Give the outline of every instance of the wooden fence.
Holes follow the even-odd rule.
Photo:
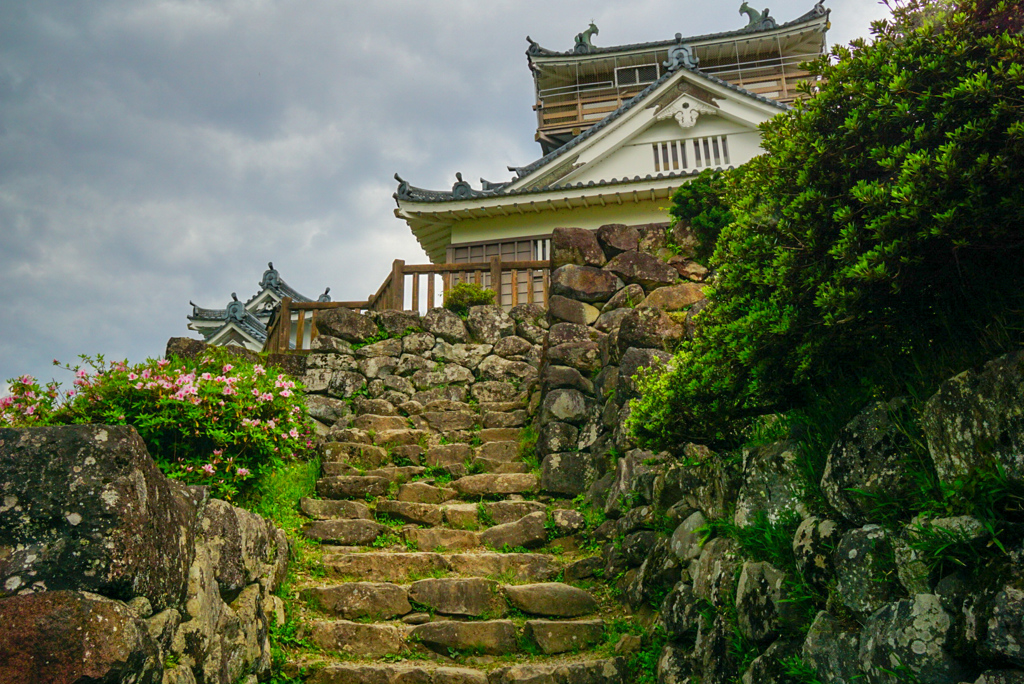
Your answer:
[[[439,306],[448,290],[459,282],[469,282],[496,290],[496,303],[508,309],[519,304],[536,303],[546,307],[550,280],[550,261],[544,260],[503,262],[495,255],[487,262],[408,265],[402,260],[394,260],[391,271],[377,291],[364,301],[328,302],[296,302],[284,297],[270,323],[263,351],[275,353],[285,351],[306,352],[318,333],[315,325],[318,312],[335,308],[346,308],[363,311],[403,310],[421,313],[421,302],[426,310]],[[293,329],[292,322],[293,312],[297,315]]]

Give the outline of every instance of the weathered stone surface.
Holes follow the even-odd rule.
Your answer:
[[[552,519],[555,531],[558,536],[565,536],[575,534],[581,532],[586,529],[586,522],[584,516],[578,511],[571,509],[555,509],[552,513]]]
[[[596,321],[599,315],[599,310],[590,304],[558,295],[550,295],[549,300],[549,306],[548,310],[553,320],[567,322],[579,325],[588,325]]]
[[[594,395],[594,383],[583,375],[576,369],[564,366],[549,365],[544,368],[542,383],[545,391],[565,388],[574,389],[589,395]]]
[[[638,251],[622,252],[612,259],[603,268],[618,276],[626,283],[640,285],[649,291],[654,288],[659,288],[676,282],[679,277],[677,271],[669,265],[650,255]]]
[[[430,447],[425,454],[423,462],[429,466],[442,466],[465,462],[473,456],[473,450],[469,445],[463,444],[450,444],[446,445],[439,445]]]
[[[488,684],[626,684],[628,671],[625,658],[617,658],[594,660],[582,662],[527,664],[498,668],[489,672]]]
[[[484,507],[490,517],[494,520],[495,524],[502,524],[515,521],[527,515],[540,511],[545,512],[546,508],[543,503],[535,501],[507,501],[485,502]]]
[[[326,391],[332,397],[348,398],[367,385],[365,377],[359,373],[348,371],[336,371],[331,374],[327,384]]]
[[[300,510],[308,517],[321,520],[337,518],[354,519],[371,519],[371,514],[368,507],[363,502],[339,500],[313,499],[304,497],[300,500]]]
[[[441,614],[476,617],[504,615],[508,609],[499,595],[497,582],[481,578],[445,578],[420,580],[411,584],[408,591],[409,597],[413,602],[428,607]]]
[[[906,405],[905,399],[896,399],[888,403],[880,402],[870,405],[841,430],[829,452],[821,482],[821,486],[830,504],[846,518],[858,524],[869,522],[874,500],[879,496],[896,499],[904,498],[913,486],[912,477],[905,462],[906,455],[911,449],[909,438],[893,419]],[[864,491],[868,496],[859,495],[850,490]]]
[[[426,411],[420,415],[429,425],[434,430],[438,432],[446,432],[454,430],[471,430],[479,424],[479,414],[468,411],[452,411],[436,412]]]
[[[425,330],[433,335],[450,343],[467,342],[468,332],[464,323],[461,318],[453,312],[443,308],[435,308],[428,311],[422,319],[422,325]]]
[[[639,233],[635,227],[618,224],[605,224],[598,229],[596,238],[606,254],[610,258],[624,252],[638,250]]]
[[[509,601],[515,607],[524,612],[536,615],[560,617],[577,617],[595,612],[598,607],[596,600],[586,591],[558,582],[540,584],[508,585],[503,588]]]
[[[868,525],[858,529],[851,530],[843,535],[836,549],[834,562],[837,578],[837,594],[847,608],[862,614],[873,613],[893,598],[898,588],[891,544],[888,531],[877,525]]]
[[[690,573],[693,583],[693,592],[696,596],[705,600],[716,606],[725,606],[732,600],[736,577],[738,546],[734,540],[723,537],[716,537],[705,544],[698,559],[690,567]]]
[[[1024,684],[1024,671],[1020,670],[987,670],[981,674],[974,684]]]
[[[440,525],[443,518],[441,508],[435,504],[429,504],[388,500],[382,500],[377,503],[376,512],[378,516],[387,516],[393,519],[415,524],[430,525]]]
[[[421,575],[448,570],[449,566],[443,554],[427,552],[397,554],[385,552],[369,552],[365,553],[350,553],[325,556],[324,567],[331,576],[370,581],[401,581],[412,575]]]
[[[187,488],[168,480],[158,469],[133,427],[85,425],[0,430],[0,597],[27,591],[81,589],[124,600],[145,595],[157,610],[180,605],[185,595],[189,569],[195,556],[198,510],[206,491],[201,488]]]
[[[390,482],[384,477],[362,476],[338,476],[321,478],[316,482],[317,494],[323,498],[328,499],[363,498],[367,496],[376,497],[386,494]]]
[[[421,318],[417,313],[410,311],[401,311],[388,309],[380,312],[373,312],[371,315],[382,330],[389,335],[397,337],[411,331],[415,331],[421,329]]]
[[[487,684],[487,677],[484,672],[468,668],[398,665],[383,663],[375,663],[366,665],[342,663],[330,665],[317,671],[306,681],[310,684],[409,684],[413,683],[446,684]]]
[[[399,339],[389,338],[359,348],[354,350],[355,356],[364,358],[383,357],[399,357],[402,353],[402,341]]]
[[[789,637],[782,637],[770,644],[758,657],[753,660],[741,678],[742,684],[789,684],[792,680],[788,666],[789,660],[799,652],[799,642]]]
[[[448,488],[441,488],[422,482],[413,482],[399,486],[396,496],[398,501],[403,501],[434,504],[440,504],[456,497],[458,493],[453,490]]]
[[[346,546],[363,545],[369,545],[379,536],[387,532],[388,527],[369,520],[353,519],[351,520],[332,520],[315,522],[307,526],[304,530],[305,537],[323,542],[328,542]]]
[[[479,508],[477,504],[467,503],[459,503],[455,504],[449,503],[441,507],[444,522],[449,526],[456,529],[462,529],[475,530],[479,525]]]
[[[619,326],[617,343],[620,354],[625,354],[630,347],[657,349],[671,351],[685,335],[685,327],[675,321],[661,309],[650,307],[644,306],[629,310],[623,315]]]
[[[487,460],[502,462],[512,462],[517,460],[518,456],[519,444],[515,441],[493,441],[482,444],[477,450],[477,458]]]
[[[604,624],[602,620],[560,621],[541,620],[528,620],[525,624],[525,635],[536,643],[544,654],[554,654],[585,649],[601,640],[603,636]]]
[[[535,474],[481,474],[462,477],[450,484],[462,496],[479,496],[518,494],[538,491],[539,479]]]
[[[623,400],[638,397],[638,387],[633,377],[643,370],[651,368],[661,368],[671,360],[671,354],[663,351],[652,349],[642,349],[633,347],[626,350],[622,355],[619,366],[619,374],[618,385]]]
[[[991,605],[991,612],[987,625],[987,635],[983,647],[988,653],[999,656],[1020,667],[1024,667],[1024,615],[1024,590],[1019,586],[1010,584],[1003,587],[996,595]]]
[[[498,550],[508,547],[513,548],[519,547],[532,548],[543,546],[547,538],[547,533],[545,528],[546,516],[544,512],[535,512],[527,515],[514,522],[493,526],[481,533],[480,538],[484,544]]]
[[[412,382],[418,390],[427,390],[442,385],[448,385],[472,383],[475,379],[473,373],[467,368],[454,364],[446,364],[435,370],[423,370],[415,372],[411,377]]]
[[[679,255],[670,258],[668,263],[675,268],[682,278],[698,283],[705,281],[709,273],[708,269],[695,261],[691,260]]]
[[[663,648],[657,664],[657,683],[662,684],[688,684],[692,681],[690,677],[692,671],[690,663],[690,650],[678,644],[667,643]]]
[[[541,417],[542,422],[557,421],[578,425],[586,420],[594,407],[594,402],[578,390],[574,389],[556,389],[548,392],[543,401]]]
[[[946,485],[976,470],[995,470],[996,466],[1001,467],[1008,479],[1016,483],[1024,482],[1024,351],[1018,351],[992,360],[979,369],[966,371],[944,382],[935,395],[928,400],[921,416],[921,424],[939,477]]]
[[[418,626],[412,629],[410,636],[428,648],[445,656],[449,656],[451,652],[468,651],[493,655],[498,655],[518,651],[514,622],[504,620],[489,620],[469,623],[453,621],[433,622]]]
[[[520,437],[522,430],[521,428],[487,428],[479,430],[479,437],[483,442],[506,441],[517,441]]]
[[[512,411],[486,411],[483,413],[482,424],[484,429],[494,428],[517,427],[521,427],[526,424],[527,414],[525,410],[514,410]]]
[[[599,369],[600,363],[600,348],[597,342],[584,341],[580,342],[567,342],[548,348],[547,356],[549,363],[571,367],[588,374]]]
[[[339,338],[351,343],[362,343],[379,334],[379,329],[376,323],[368,317],[347,308],[334,308],[320,312],[316,320],[316,326],[319,334]]]
[[[568,342],[580,342],[593,341],[593,331],[584,324],[562,322],[553,324],[549,330],[548,337],[548,343],[551,348]]]
[[[520,304],[509,309],[509,314],[516,322],[516,334],[534,344],[543,344],[545,332],[548,326],[545,309],[538,304]]]
[[[473,398],[482,403],[487,402],[504,402],[513,401],[520,396],[520,391],[511,382],[480,381],[474,384],[470,391]]]
[[[594,232],[583,228],[566,228],[560,227],[553,230],[551,241],[551,255],[552,267],[556,268],[568,264],[583,266],[603,266],[606,261],[605,255],[598,243],[598,239]]]
[[[131,681],[143,684],[156,684],[161,681],[162,664],[159,659],[158,649],[147,629],[146,623],[137,617],[122,603],[91,593],[59,590],[0,599],[0,682],[15,684],[25,682],[109,682]]]
[[[503,338],[515,335],[516,327],[515,321],[498,305],[471,306],[468,314],[466,324],[472,338],[486,344],[494,344]]]
[[[427,550],[465,550],[480,546],[479,534],[475,531],[439,528],[422,529],[418,528],[407,528],[402,530],[402,537],[408,542],[413,544],[415,548]]]
[[[372,379],[391,374],[396,370],[399,363],[398,358],[383,356],[366,358],[359,361],[358,366],[359,372],[368,379]]]
[[[618,331],[621,327],[623,321],[634,309],[624,307],[609,310],[601,314],[595,321],[594,326],[596,330],[606,333],[612,333]]]
[[[318,420],[327,424],[332,425],[338,420],[350,414],[351,410],[346,402],[336,399],[323,396],[311,395],[306,395],[306,403],[310,416]]]
[[[635,485],[640,478],[652,472],[654,453],[646,450],[635,449],[628,452],[622,457],[617,460],[614,478],[609,490],[605,507],[606,514],[611,517],[618,518],[634,507],[634,501],[637,497]]]
[[[670,548],[679,560],[686,563],[700,556],[703,545],[703,535],[699,532],[707,523],[705,516],[699,510],[688,516],[675,530],[670,539]]]
[[[387,461],[387,451],[381,447],[367,444],[348,442],[326,442],[322,449],[322,457],[325,462],[336,462],[367,467],[375,467]]]
[[[321,354],[330,355],[334,355],[338,354],[349,355],[353,354],[352,343],[331,336],[320,334],[310,344],[310,348],[313,353],[307,356],[307,361],[312,358]],[[307,362],[307,369],[310,367]]]
[[[820,681],[838,684],[858,684],[863,678],[858,668],[859,658],[859,633],[845,630],[841,623],[825,611],[820,611],[809,629],[802,648],[802,659],[814,669]]]
[[[537,443],[537,451],[541,456],[559,452],[568,452],[574,449],[577,443],[579,429],[566,423],[550,421],[542,424]]]
[[[788,516],[795,515],[804,516],[808,513],[802,501],[802,481],[797,462],[800,446],[795,442],[785,441],[743,451],[743,479],[741,484],[733,523],[744,528],[755,523],[762,516],[772,523],[778,523]]]
[[[621,308],[635,308],[642,305],[646,298],[643,287],[637,284],[630,284],[621,289],[601,307],[601,314],[606,313]]]
[[[263,518],[218,499],[211,499],[204,508],[200,523],[210,564],[220,592],[224,597],[234,597],[248,585],[269,574],[266,564],[273,562],[278,553],[274,531]]]
[[[333,621],[314,621],[309,623],[309,640],[320,648],[332,651],[338,651],[351,656],[372,658],[401,653],[408,650],[404,640],[408,630],[404,625],[382,624],[367,624],[338,620]]]
[[[512,575],[517,581],[538,582],[552,579],[559,573],[559,567],[552,556],[543,554],[503,553],[448,554],[447,559],[453,572],[462,575]]]
[[[379,620],[383,620],[404,615],[412,611],[406,590],[394,584],[369,582],[351,582],[325,587],[315,587],[303,590],[302,597],[320,610],[350,620],[368,617]]]
[[[599,458],[589,453],[572,451],[565,451],[557,453],[551,453],[544,457],[541,468],[541,489],[545,492],[573,497],[586,492],[589,486],[602,475],[602,463]]]
[[[805,519],[796,530],[793,542],[793,551],[797,569],[805,581],[822,590],[826,589],[830,580],[834,577],[833,558],[835,550],[839,542],[842,531],[838,524],[830,520],[823,520],[813,516]]]
[[[481,379],[486,381],[513,382],[528,381],[537,377],[537,369],[531,364],[519,361],[508,360],[498,356],[492,355],[483,360],[477,369]]]
[[[556,269],[551,273],[550,290],[551,294],[559,295],[587,303],[602,302],[610,298],[620,287],[620,281],[612,271],[594,267],[569,264]]]
[[[705,621],[700,621],[696,642],[694,646],[692,656],[700,675],[700,684],[731,684],[738,679],[737,667],[732,648],[734,629],[729,623],[725,615],[718,613],[710,624]]]
[[[514,335],[511,336],[504,337],[497,341],[493,347],[493,353],[503,358],[511,358],[514,360],[523,360],[524,355],[528,355],[535,346],[524,338]]]
[[[879,683],[891,681],[887,672],[904,667],[920,681],[938,684],[956,684],[967,678],[968,671],[947,650],[954,636],[953,617],[943,608],[940,597],[932,594],[918,594],[911,598],[887,604],[868,618],[861,632],[859,654],[860,664],[868,682]]]
[[[701,620],[701,603],[694,594],[691,585],[683,582],[678,582],[666,596],[660,607],[660,620],[665,629],[666,634],[670,640],[682,640],[695,633]]]
[[[626,590],[626,597],[634,611],[658,601],[679,581],[682,568],[680,562],[670,550],[668,538],[659,537],[652,545],[635,576],[628,584]]]
[[[408,335],[402,338],[402,344],[403,354],[417,356],[424,354],[434,348],[436,338],[430,333],[422,332]]]
[[[704,299],[703,286],[693,282],[686,282],[656,289],[647,296],[643,306],[660,308],[666,311],[679,311],[687,309],[694,304]]]
[[[748,639],[762,645],[771,641],[779,635],[782,626],[783,608],[781,602],[784,598],[782,586],[785,574],[767,562],[745,562],[742,567],[736,590],[736,601],[737,623],[741,633]]]

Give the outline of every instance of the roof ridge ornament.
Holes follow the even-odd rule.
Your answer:
[[[574,54],[588,54],[594,51],[595,47],[592,43],[591,39],[593,35],[599,34],[599,30],[595,23],[591,20],[588,28],[575,36],[575,44],[573,50]]]
[[[766,30],[777,28],[777,24],[774,19],[770,17],[770,12],[769,8],[765,8],[763,12],[759,12],[750,7],[745,0],[739,8],[739,14],[746,14],[749,19],[746,29]]]
[[[317,301],[323,303],[332,301],[329,295],[330,287],[327,287],[322,295],[318,297]]]
[[[691,47],[682,43],[682,33],[675,33],[676,45],[669,49],[668,58],[662,65],[666,70],[671,72],[683,67],[690,69],[697,69],[699,65],[699,59],[694,52]]]
[[[280,276],[277,270],[275,270],[272,262],[268,262],[268,269],[265,271],[259,284],[263,288],[277,288],[280,284]]]
[[[455,199],[467,199],[473,196],[473,191],[469,183],[463,180],[461,172],[457,172],[456,175],[457,182],[452,187],[452,194]]]
[[[244,305],[238,298],[236,292],[231,292],[232,301],[226,306],[226,318],[229,320],[241,321],[245,318],[246,312]]]

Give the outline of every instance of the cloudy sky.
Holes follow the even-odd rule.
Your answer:
[[[507,164],[522,165],[538,157],[531,78],[525,61],[526,34],[551,49],[567,49],[592,18],[600,28],[595,45],[624,44],[740,28],[739,1],[675,0],[475,0],[222,0],[0,0],[0,376],[0,381],[23,373],[65,379],[49,362],[94,353],[136,361],[161,354],[169,336],[196,335],[186,329],[189,299],[205,307],[224,307],[234,290],[243,300],[254,293],[267,261],[273,261],[287,282],[310,297],[330,286],[335,299],[361,299],[380,285],[393,258],[427,262],[405,225],[393,216],[396,171],[417,186],[447,189],[459,170],[469,179],[505,180]],[[870,21],[887,15],[877,0],[832,0],[831,44],[868,35]],[[809,10],[814,0],[775,0],[771,16],[786,22]]]

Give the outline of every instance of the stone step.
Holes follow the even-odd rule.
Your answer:
[[[480,458],[505,462],[519,461],[519,443],[515,441],[493,441],[481,444],[476,450],[476,456]]]
[[[449,616],[466,617],[503,617],[508,611],[508,605],[502,595],[498,581],[481,578],[432,578],[413,582],[408,589],[409,600],[415,605],[424,607],[430,611]]]
[[[461,576],[504,577],[523,582],[545,582],[557,576],[561,568],[552,555],[532,553],[498,553],[488,552],[457,554],[445,554],[433,552],[365,552],[360,553],[325,555],[323,562],[324,570],[329,577],[342,578],[352,578],[363,581],[392,582],[404,581],[410,578],[441,574]]]
[[[372,519],[372,514],[368,506],[364,503],[356,501],[301,498],[300,503],[300,510],[308,517],[319,520],[338,519]]]
[[[384,499],[377,502],[374,513],[369,519],[376,518],[380,522],[398,521],[416,525],[423,525],[437,527],[445,526],[457,530],[475,530],[480,527],[490,527],[515,523],[521,519],[532,514],[540,516],[540,526],[542,530],[546,518],[544,505],[537,502],[524,502],[525,506],[497,506],[503,503],[520,503],[515,502],[455,503],[433,504]],[[368,517],[354,515],[346,516],[339,515],[329,517]],[[481,518],[489,522],[484,524]],[[516,513],[523,513],[516,518]]]
[[[403,653],[410,650],[406,640],[409,628],[404,624],[381,623],[361,623],[342,620],[315,620],[307,623],[305,629],[308,633],[307,637],[316,646],[325,650],[339,652],[350,656],[376,658]]]
[[[482,426],[485,428],[497,428],[520,427],[524,426],[526,422],[526,411],[522,409],[517,410],[503,411],[487,411],[482,414]]]
[[[369,476],[350,475],[346,476],[334,476],[320,478],[316,484],[317,494],[324,499],[360,499],[368,497],[377,497],[386,495],[391,483],[388,478],[379,476]]]
[[[372,437],[365,431],[349,427],[343,428],[339,428],[335,427],[330,430],[329,437],[331,441],[340,442],[346,442],[370,445],[372,444]]]
[[[368,432],[378,433],[391,430],[403,430],[411,427],[408,418],[397,416],[384,416],[372,414],[366,414],[357,417],[352,423],[352,427]]]
[[[368,582],[350,582],[331,586],[311,587],[303,590],[300,596],[314,609],[349,620],[368,618],[379,620],[401,617],[413,612],[413,608],[409,601],[409,589],[390,583]]]
[[[473,411],[425,411],[419,415],[432,430],[443,433],[453,431],[472,430],[480,426],[481,418],[479,414]]]
[[[449,656],[454,652],[470,652],[474,654],[497,655],[519,652],[515,624],[507,620],[488,620],[471,622],[447,621],[431,622],[413,627],[409,633],[409,639],[441,655]]]
[[[591,620],[567,621],[557,620],[528,620],[525,624],[524,634],[527,639],[537,644],[543,654],[550,655],[572,651],[583,650],[601,641],[604,636],[604,621],[599,619]]]
[[[522,428],[508,427],[501,427],[497,428],[484,428],[479,431],[479,437],[482,442],[511,441],[518,442],[522,432]]]
[[[372,438],[374,444],[383,447],[411,446],[414,445],[420,446],[430,440],[432,434],[429,430],[406,427],[395,429],[388,429],[377,431]]]
[[[538,475],[530,473],[523,474],[482,474],[466,476],[453,481],[450,486],[462,497],[499,496],[514,494],[532,493],[538,491],[540,483]]]
[[[397,466],[389,465],[363,470],[346,463],[339,463],[323,462],[321,466],[322,474],[326,477],[351,476],[382,477],[390,482],[401,483],[406,482],[415,477],[423,475],[427,470],[421,466]]]
[[[438,504],[457,498],[459,492],[448,487],[437,487],[425,482],[412,482],[398,487],[395,498],[399,501]]]
[[[544,545],[547,540],[547,531],[545,527],[547,516],[545,512],[538,511],[527,515],[517,521],[493,526],[479,534],[479,539],[482,544],[497,550],[520,547],[529,548],[536,548]]]
[[[371,545],[379,536],[388,532],[390,528],[370,520],[354,519],[341,519],[314,522],[305,527],[303,531],[306,537],[313,540],[347,546]]]
[[[480,533],[468,530],[441,528],[422,528],[409,527],[401,529],[401,534],[404,541],[418,549],[426,551],[450,551],[474,549],[482,545]]]
[[[424,684],[626,684],[629,677],[625,658],[590,659],[582,658],[576,660],[553,662],[531,662],[496,668],[487,672],[473,668],[436,666],[416,661],[393,663],[360,663],[348,662],[332,664],[318,670],[306,680],[306,684],[406,684],[413,682]]]
[[[474,449],[467,444],[461,443],[449,444],[433,446],[427,449],[423,457],[423,464],[428,466],[441,467],[454,464],[463,464],[474,457]]]
[[[354,442],[326,442],[321,449],[321,459],[324,463],[335,462],[368,467],[377,467],[387,462],[389,458],[387,450],[382,447]]]
[[[589,592],[560,582],[550,582],[520,585],[511,585],[504,587],[509,604],[525,613],[542,616],[559,617],[577,617],[594,613],[598,608],[597,602]]]
[[[472,464],[473,468],[484,473],[508,474],[511,473],[527,473],[531,472],[531,468],[528,463],[518,462],[506,462],[493,460],[482,458],[475,458]]]

